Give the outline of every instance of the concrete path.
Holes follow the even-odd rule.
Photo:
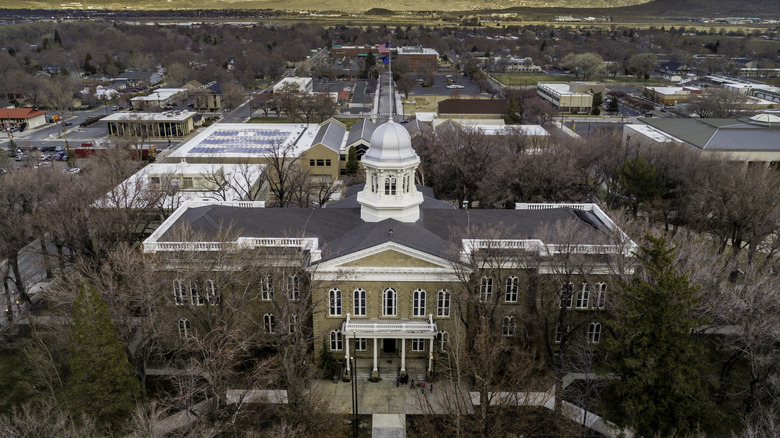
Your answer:
[[[405,415],[397,414],[374,414],[372,417],[372,438],[403,438],[406,436],[405,425],[406,422]]]

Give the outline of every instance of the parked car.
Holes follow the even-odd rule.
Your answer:
[[[52,159],[52,155],[45,153],[43,154],[41,154],[39,158],[40,161],[48,161]]]
[[[113,111],[117,111],[121,109],[120,106],[116,105],[114,105],[109,108]]]
[[[73,123],[69,121],[66,121],[65,124],[65,126],[72,126]]]
[[[56,151],[56,147],[54,146],[44,146],[39,149],[43,152],[54,152]]]
[[[64,152],[66,151],[64,146],[57,146],[55,149],[56,152]]]
[[[71,167],[73,168],[66,168],[65,171],[71,174],[76,174],[80,173],[81,169],[76,167]]]

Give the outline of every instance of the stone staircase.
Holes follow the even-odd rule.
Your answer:
[[[378,364],[379,376],[381,380],[393,382],[399,376],[400,368],[400,358],[394,357],[379,357]],[[425,380],[427,364],[424,359],[406,359],[406,366],[407,375],[417,383]],[[372,359],[361,359],[357,359],[356,377],[359,382],[369,381],[371,378],[371,372],[373,368],[373,363]]]

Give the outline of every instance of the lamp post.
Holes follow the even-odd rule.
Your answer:
[[[357,392],[356,371],[355,367],[356,361],[353,353],[351,360],[353,361],[351,368],[352,399],[353,419],[352,424],[353,438],[357,438],[358,434],[358,399]],[[355,344],[356,333],[353,329],[353,345]],[[349,343],[346,347],[348,349],[350,348]],[[356,355],[356,350],[354,352]]]

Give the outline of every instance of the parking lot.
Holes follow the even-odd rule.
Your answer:
[[[480,91],[479,89],[469,78],[453,73],[450,78],[447,78],[448,74],[436,74],[434,83],[429,87],[423,87],[421,82],[409,93],[410,98],[413,96],[429,96],[434,95],[443,96],[458,95],[464,97],[489,97],[489,94]],[[451,85],[461,86],[464,88],[448,88],[448,79],[452,82]]]

